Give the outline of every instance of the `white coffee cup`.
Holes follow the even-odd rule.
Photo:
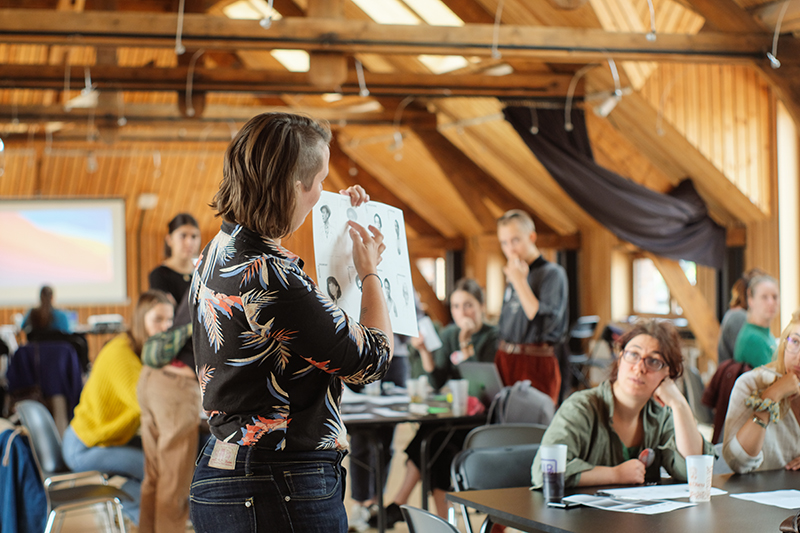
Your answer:
[[[539,454],[544,482],[543,492],[547,502],[560,502],[564,496],[565,472],[568,446],[564,444],[556,444],[552,445],[544,445],[539,448]]]
[[[468,381],[465,379],[455,379],[448,382],[452,395],[452,412],[454,416],[465,416],[467,412],[468,398]]]
[[[711,483],[713,474],[714,456],[710,455],[694,455],[686,457],[686,462],[687,476],[690,494],[690,502],[694,503],[705,502],[709,502],[711,497]]]

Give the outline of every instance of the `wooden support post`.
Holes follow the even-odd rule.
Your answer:
[[[347,80],[347,59],[343,52],[311,52],[308,76],[309,82],[316,87],[329,90],[333,92],[340,90],[341,85]],[[344,15],[344,0],[309,0],[306,14],[310,17],[319,18],[342,19]]]
[[[677,261],[664,258],[650,253],[644,254],[652,260],[664,279],[672,296],[676,299],[689,323],[690,328],[694,334],[701,354],[697,361],[698,370],[702,373],[706,371],[709,360],[716,363],[717,359],[717,349],[720,327],[713,310],[699,289],[691,284]]]

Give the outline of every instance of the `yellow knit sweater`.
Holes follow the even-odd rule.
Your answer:
[[[133,437],[140,425],[140,407],[137,399],[136,388],[142,365],[140,359],[131,348],[126,334],[121,334],[109,342],[99,353],[92,367],[91,372],[81,394],[79,403],[75,409],[71,426],[79,438],[87,447],[124,445]]]

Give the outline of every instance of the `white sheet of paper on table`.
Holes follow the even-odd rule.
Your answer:
[[[689,502],[680,502],[665,500],[621,500],[608,497],[596,496],[584,494],[575,494],[564,498],[565,501],[576,502],[588,507],[611,511],[638,514],[651,515],[664,513],[679,509],[697,505]]]
[[[314,250],[318,285],[322,293],[329,296],[348,315],[359,320],[361,308],[361,280],[357,275],[352,256],[352,242],[348,229],[348,220],[352,219],[364,227],[371,225],[379,228],[384,237],[385,249],[377,269],[387,300],[392,328],[394,333],[416,337],[418,333],[417,318],[404,219],[402,210],[382,203],[370,201],[356,208],[351,206],[349,196],[323,191],[319,201],[312,211]]]
[[[800,491],[791,489],[792,490],[782,490],[770,491],[747,493],[731,494],[731,497],[747,501],[751,501],[759,504],[768,505],[791,510],[800,508]]]
[[[358,420],[370,419],[374,418],[374,415],[370,413],[346,413],[341,415],[341,418],[344,422]]]
[[[408,395],[392,395],[390,396],[366,396],[365,401],[370,404],[375,405],[381,405],[381,406],[398,404],[409,403],[410,399]]]
[[[390,418],[402,417],[406,417],[409,413],[401,411],[397,411],[384,407],[380,407],[373,409],[373,413],[383,417]]]
[[[665,500],[689,497],[689,488],[688,484],[671,484],[667,485],[654,485],[602,490],[597,493],[598,496],[612,497],[616,499],[631,500]],[[727,494],[727,492],[712,486],[711,491],[711,497],[715,496]]]

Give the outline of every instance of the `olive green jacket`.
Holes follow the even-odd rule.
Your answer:
[[[577,486],[582,472],[590,470],[596,466],[616,466],[624,462],[623,444],[612,425],[614,398],[610,381],[605,381],[596,388],[574,393],[561,405],[543,437],[542,444],[566,444],[568,448],[565,475],[565,487]],[[660,467],[664,467],[671,476],[681,482],[686,482],[686,468],[685,459],[677,449],[671,410],[658,404],[655,400],[651,399],[642,410],[644,437],[641,449],[650,448],[655,451],[655,460],[646,472],[646,481],[651,482],[660,480]],[[540,458],[538,452],[532,466],[532,483],[536,489],[543,485]],[[704,454],[715,455],[714,446],[703,439]]]

